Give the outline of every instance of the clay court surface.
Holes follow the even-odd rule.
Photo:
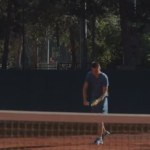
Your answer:
[[[150,115],[131,115],[127,114],[123,115],[114,114],[110,115],[89,114],[67,113],[57,113],[21,112],[0,112],[0,150],[150,150]],[[103,120],[107,129],[112,134],[105,137],[103,145],[97,145],[93,144],[99,132],[99,123]]]
[[[48,150],[150,150],[150,133],[148,134],[112,134],[106,137],[103,145],[97,145],[93,144],[93,142],[96,136],[94,135],[90,136],[86,135],[82,136],[68,136],[62,137],[64,136],[59,137],[41,138],[1,138],[0,141],[0,150]]]

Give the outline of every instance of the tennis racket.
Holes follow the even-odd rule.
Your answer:
[[[108,94],[107,93],[103,95],[96,99],[92,101],[91,106],[92,107],[96,106],[102,102],[107,95],[108,97]]]

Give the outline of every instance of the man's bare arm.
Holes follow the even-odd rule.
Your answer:
[[[83,87],[83,105],[85,106],[89,106],[89,103],[87,99],[88,99],[88,93],[87,95],[88,86],[88,82],[85,81]]]
[[[104,86],[102,87],[100,93],[101,91],[101,96],[98,98],[92,101],[91,105],[92,107],[97,105],[102,101],[103,101],[106,96],[108,96],[108,87]]]
[[[104,97],[103,98],[107,96],[108,96],[108,86],[103,86],[102,89],[102,96],[100,97]]]

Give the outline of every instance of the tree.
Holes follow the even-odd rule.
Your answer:
[[[9,50],[9,46],[10,36],[11,28],[10,30],[11,26],[11,20],[12,6],[12,0],[8,0],[7,9],[7,15],[6,22],[5,35],[4,48],[2,60],[2,69],[6,69],[7,67],[7,62]]]
[[[135,2],[130,0],[124,1],[120,0],[119,2],[120,6],[120,15],[122,34],[122,39],[123,53],[124,59],[123,64],[126,66],[135,67],[141,65],[142,65],[144,53],[143,45],[142,43],[143,39],[140,38],[143,37],[144,31],[147,27],[148,20],[148,16],[150,16],[149,8],[150,4],[149,1],[145,1],[139,0]]]
[[[116,65],[120,63],[121,52],[120,39],[120,34],[119,15],[119,8],[118,1],[89,1],[89,6],[87,12],[89,15],[88,31],[88,45],[89,55],[90,61],[95,60],[99,61],[101,64],[103,68],[108,68],[108,66],[112,65]]]
[[[150,15],[149,7],[149,2],[138,0],[135,9],[135,5],[132,0],[128,0],[124,1],[120,0],[103,0],[99,1],[95,0],[84,0],[86,1],[78,0],[36,0],[24,1],[16,0],[0,0],[0,19],[1,33],[0,37],[1,41],[0,43],[5,45],[2,59],[3,69],[7,67],[8,64],[13,66],[29,68],[36,67],[37,61],[37,49],[41,49],[40,55],[44,57],[46,56],[46,40],[50,40],[50,48],[56,51],[56,53],[64,54],[64,58],[62,60],[60,55],[55,56],[57,60],[61,59],[62,62],[68,62],[72,64],[72,68],[75,69],[76,64],[81,62],[82,68],[86,68],[88,61],[97,60],[106,68],[111,65],[116,65],[123,64],[127,66],[135,66],[142,63],[147,57],[148,53],[149,21],[148,19]],[[145,47],[147,50],[146,54],[144,51]],[[2,32],[7,28],[6,32]],[[11,7],[9,6],[11,1]]]

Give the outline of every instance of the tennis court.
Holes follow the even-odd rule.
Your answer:
[[[61,113],[33,112],[9,111],[0,111],[0,150],[150,150],[150,116],[148,115],[111,114],[107,115],[96,114],[80,113]],[[100,121],[105,121],[107,129],[111,132],[111,135],[105,137],[103,145],[98,145],[92,144],[97,136],[98,129],[98,125]]]

